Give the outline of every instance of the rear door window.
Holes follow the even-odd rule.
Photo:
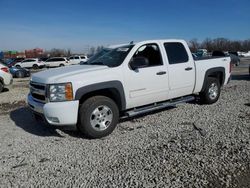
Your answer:
[[[185,63],[189,60],[187,52],[183,44],[178,42],[171,42],[167,43],[164,43],[164,45],[167,55],[169,63],[170,64],[174,64]]]
[[[58,58],[58,61],[65,61],[65,59],[63,58]]]

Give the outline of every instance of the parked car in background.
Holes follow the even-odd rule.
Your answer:
[[[13,77],[12,76],[9,72],[9,68],[3,64],[1,62],[0,64],[0,92],[2,92],[4,88],[5,87],[12,84]]]
[[[15,64],[16,67],[29,68],[37,69],[39,68],[43,68],[44,66],[44,62],[41,61],[37,58],[29,58],[27,59],[26,59],[20,62]]]
[[[242,57],[250,57],[250,51],[246,52],[243,52],[241,53]]]
[[[10,59],[5,59],[4,62],[4,64],[10,68],[11,67],[16,65],[14,64],[16,64],[24,60],[26,58],[8,58]]]
[[[229,53],[229,55],[231,58],[231,63],[236,66],[239,66],[240,64],[240,60],[239,56],[237,56],[233,54]]]
[[[29,77],[30,75],[30,71],[28,69],[20,67],[12,66],[14,67],[9,68],[9,72],[11,73],[14,78],[20,78]]]
[[[60,67],[64,66],[69,65],[69,60],[68,62],[67,58],[63,57],[52,57],[54,58],[49,58],[48,60],[44,62],[46,67]]]
[[[198,49],[196,53],[194,54],[198,57],[202,57],[207,56],[208,51],[205,49]]]
[[[222,51],[213,51],[212,54],[213,57],[225,57],[229,56],[231,59],[231,64],[237,66],[240,64],[240,59],[237,55],[236,57],[236,53],[239,54],[236,52],[237,53],[228,52],[228,55]]]
[[[83,55],[79,56],[80,55],[73,55],[75,56],[70,56],[68,59],[70,64],[72,65],[76,64],[80,64],[80,62],[86,62],[88,60],[87,56]]]

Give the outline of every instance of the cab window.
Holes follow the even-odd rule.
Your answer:
[[[147,44],[142,46],[136,51],[136,52],[133,56],[133,58],[141,58],[146,59],[144,60],[148,62],[148,66],[147,67],[163,65],[163,63],[161,55],[160,50],[157,44]]]

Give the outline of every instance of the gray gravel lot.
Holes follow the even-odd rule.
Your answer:
[[[111,135],[102,139],[91,140],[85,139],[73,129],[67,128],[59,129],[41,122],[35,122],[25,103],[25,98],[28,92],[28,79],[21,79],[15,80],[13,88],[0,94],[0,187],[107,187],[244,187],[249,187],[250,182],[250,76],[237,74],[228,86],[224,87],[219,101],[212,105],[201,105],[194,103],[177,105],[177,107],[133,119],[122,121]]]

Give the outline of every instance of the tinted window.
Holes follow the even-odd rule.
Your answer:
[[[81,56],[81,59],[86,59],[86,57],[85,56]]]
[[[50,60],[53,62],[62,61],[66,61],[62,58],[54,58]]]
[[[76,59],[81,59],[78,57],[78,56],[74,58]]]
[[[49,59],[45,62],[53,62],[53,59]]]
[[[165,43],[164,45],[167,55],[169,63],[169,64],[173,64],[184,63],[188,61],[188,55],[185,48],[182,43],[172,42],[173,43],[169,42],[171,43]]]
[[[68,58],[71,60],[75,58],[73,57]]]
[[[220,51],[213,51],[212,54],[212,56],[225,57],[226,56],[224,52]]]
[[[61,61],[65,61],[65,59],[63,58],[59,58],[56,60]]]
[[[146,59],[149,64],[149,66],[156,66],[161,65],[163,64],[160,51],[158,47],[158,45],[154,44],[146,44],[148,45],[144,45],[140,47],[134,55],[133,58],[139,57],[142,58]]]
[[[24,60],[23,63],[28,62],[35,62],[35,60]]]

